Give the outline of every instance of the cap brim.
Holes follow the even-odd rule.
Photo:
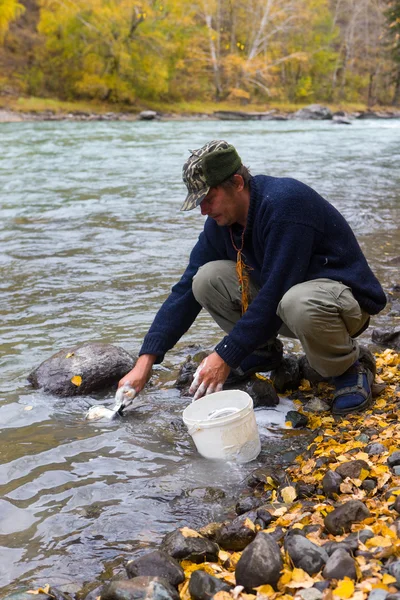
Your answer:
[[[181,207],[180,211],[188,211],[193,209],[197,207],[201,203],[208,193],[210,188],[208,187],[203,189],[196,192],[190,193],[187,196],[184,202]]]

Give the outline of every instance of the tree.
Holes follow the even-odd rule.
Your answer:
[[[19,0],[0,0],[0,44],[4,43],[5,36],[8,30],[10,23],[16,20],[20,16],[22,15],[25,10],[24,6],[17,1]]]

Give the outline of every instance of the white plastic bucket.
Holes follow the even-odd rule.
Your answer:
[[[210,394],[190,404],[183,412],[183,420],[200,454],[206,458],[212,459],[235,460],[241,463],[245,463],[255,459],[260,452],[261,448],[258,429],[254,414],[252,398],[245,392],[238,390],[230,390]]]

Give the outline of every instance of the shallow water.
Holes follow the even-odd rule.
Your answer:
[[[116,343],[133,352],[137,351],[154,313],[182,271],[204,220],[197,212],[179,213],[184,194],[180,171],[189,149],[199,147],[209,139],[222,137],[234,143],[252,172],[297,177],[315,188],[341,210],[351,224],[373,268],[388,291],[398,281],[398,267],[389,261],[400,254],[399,224],[400,186],[400,120],[356,122],[348,127],[325,122],[298,122],[16,123],[0,124],[0,179],[2,218],[0,223],[1,363],[0,402],[1,447],[0,452],[0,592],[22,586],[75,584],[78,590],[91,581],[106,579],[143,548],[157,543],[165,533],[182,524],[197,526],[225,515],[254,465],[215,464],[198,457],[187,434],[170,425],[188,403],[171,384],[189,346],[212,348],[220,334],[203,314],[158,369],[145,395],[148,404],[118,422],[89,422],[82,419],[90,404],[113,405],[113,392],[91,398],[59,399],[32,390],[25,384],[28,372],[59,349],[90,340]],[[297,437],[285,440],[278,434],[263,438],[263,460],[281,462],[282,452],[302,446]],[[265,435],[271,419],[283,424],[282,413],[257,415]],[[388,309],[374,320],[375,325],[389,324]]]

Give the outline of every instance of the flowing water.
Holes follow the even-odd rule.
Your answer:
[[[114,343],[136,353],[156,310],[183,269],[204,220],[197,212],[179,213],[184,194],[180,171],[189,149],[199,147],[210,139],[224,138],[235,144],[251,172],[295,177],[311,185],[340,209],[352,226],[374,270],[388,291],[398,281],[398,267],[391,260],[399,255],[400,120],[356,122],[348,127],[326,122],[180,122],[18,123],[0,124],[0,166],[1,202],[0,241],[1,367],[0,402],[0,592],[49,583],[76,591],[91,582],[105,580],[124,566],[122,562],[155,545],[165,533],[181,525],[199,526],[222,516],[255,464],[239,466],[208,462],[197,455],[187,434],[171,425],[188,403],[172,385],[178,366],[187,352],[199,347],[212,349],[220,334],[203,314],[158,369],[145,393],[148,404],[122,421],[94,423],[83,420],[88,406],[99,402],[112,407],[113,391],[93,397],[60,399],[29,389],[25,377],[38,364],[60,349],[89,340]],[[280,449],[296,448],[296,438],[263,437],[263,456],[279,461]],[[375,325],[391,324],[388,309],[374,320]]]

